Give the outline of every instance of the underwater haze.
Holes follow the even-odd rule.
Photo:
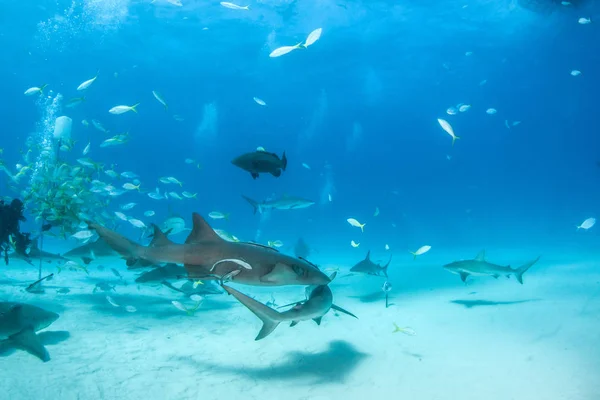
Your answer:
[[[597,119],[600,84],[600,2],[596,0],[440,0],[436,1],[282,0],[56,0],[4,1],[0,5],[1,90],[0,197],[8,203],[16,197],[26,205],[20,229],[33,239],[25,250],[1,236],[6,219],[0,219],[0,357],[3,399],[260,399],[319,400],[379,398],[490,400],[600,400],[600,237],[595,223],[600,211],[600,144]]]

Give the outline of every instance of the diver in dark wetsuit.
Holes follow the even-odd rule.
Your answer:
[[[23,215],[24,207],[23,202],[18,199],[14,199],[10,204],[6,204],[3,200],[0,200],[0,251],[4,253],[4,259],[6,264],[8,264],[8,251],[12,244],[16,253],[27,256],[27,249],[31,243],[30,234],[20,232],[20,222],[26,220]]]

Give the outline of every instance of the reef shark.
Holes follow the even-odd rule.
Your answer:
[[[474,259],[457,261],[451,263],[443,266],[443,268],[454,274],[458,274],[463,282],[465,282],[469,275],[478,276],[492,276],[497,279],[500,276],[507,276],[514,275],[518,282],[523,284],[523,274],[541,258],[537,257],[536,259],[526,263],[517,269],[513,269],[509,266],[502,266],[487,262],[485,258],[485,250],[482,250]]]
[[[254,215],[258,211],[259,213],[263,213],[263,211],[273,209],[284,210],[301,209],[309,207],[316,203],[313,201],[297,197],[288,196],[284,196],[278,199],[274,200],[267,200],[260,202],[258,202],[246,196],[242,196],[254,209]]]
[[[388,277],[387,270],[392,258],[391,255],[387,264],[383,266],[379,264],[374,263],[370,258],[370,250],[369,250],[364,260],[361,261],[352,267],[350,270],[352,272],[364,273],[369,275],[380,276]]]
[[[145,247],[103,226],[88,221],[89,228],[95,230],[108,245],[126,259],[128,265],[132,265],[140,261],[156,264],[161,262],[183,264],[190,279],[232,279],[241,284],[264,286],[303,285],[321,285],[329,283],[329,278],[314,265],[305,260],[283,254],[272,248],[251,243],[231,242],[222,239],[198,213],[192,213],[193,229],[183,245],[171,241],[156,225],[152,225],[154,231],[153,238],[149,246]]]
[[[58,314],[43,309],[32,305],[12,302],[0,302],[0,338],[6,338],[1,343],[8,344],[28,352],[36,356],[45,362],[50,360],[50,356],[40,340],[36,333],[37,332],[46,328],[59,318]]]
[[[87,265],[96,260],[109,258],[113,259],[120,258],[119,252],[114,251],[101,237],[93,241],[91,241],[75,248],[67,252],[63,255],[64,257],[75,261],[81,260]]]
[[[38,238],[32,240],[27,254],[23,254],[19,252],[14,252],[10,254],[11,258],[15,258],[23,260],[29,263],[29,264],[33,264],[33,261],[37,261],[41,260],[48,263],[57,262],[63,262],[68,260],[59,254],[52,253],[41,250],[38,245]]]
[[[223,285],[224,290],[235,297],[241,303],[257,316],[264,323],[255,340],[259,340],[266,337],[275,330],[280,323],[285,322],[291,322],[290,326],[295,326],[299,321],[314,320],[319,326],[323,316],[331,309],[333,309],[351,316],[357,318],[355,315],[333,304],[333,295],[331,290],[328,285],[320,285],[307,288],[308,295],[306,301],[295,303],[291,309],[284,312],[279,312],[263,304],[227,285]]]

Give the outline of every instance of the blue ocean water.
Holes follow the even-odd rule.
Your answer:
[[[0,3],[0,34],[2,90],[2,160],[13,173],[28,139],[51,135],[55,116],[65,115],[73,119],[74,150],[62,156],[73,164],[91,142],[90,158],[120,172],[131,171],[139,175],[142,189],[198,193],[195,199],[154,200],[134,190],[111,200],[110,214],[129,201],[139,203],[127,214],[150,225],[177,214],[191,227],[191,212],[199,212],[216,228],[225,230],[245,241],[283,241],[283,251],[290,252],[300,236],[311,246],[316,264],[348,266],[361,260],[369,249],[384,261],[393,253],[396,272],[413,259],[409,252],[431,244],[432,269],[459,258],[471,258],[484,247],[503,262],[516,265],[542,254],[553,260],[597,261],[597,226],[585,231],[575,228],[587,218],[598,217],[600,142],[597,132],[597,94],[600,87],[600,34],[595,19],[600,17],[600,5],[593,0],[554,5],[550,13],[532,10],[510,0],[421,1],[251,0],[249,10],[229,9],[216,1],[182,0],[182,7],[167,1],[97,0],[37,1]],[[231,164],[232,158],[260,147],[288,158],[288,167],[279,178],[263,174],[257,179]],[[255,214],[242,195],[258,200],[296,195],[317,203],[306,209]],[[323,28],[321,38],[311,46],[274,58],[268,56],[276,48],[301,42],[316,28]],[[81,95],[76,86],[97,75],[97,79],[84,93],[86,100],[75,108],[65,108],[66,101]],[[131,141],[121,146],[101,148],[102,140],[128,131]],[[115,105],[140,103],[137,111],[114,116],[107,111]],[[460,138],[454,143],[437,122],[438,117],[449,121]],[[16,197],[9,178],[0,176],[1,196]],[[49,237],[47,244],[63,251],[77,243]],[[48,84],[42,96],[23,96],[26,88]],[[137,240],[139,229],[121,223],[120,232]],[[81,121],[99,120],[110,134],[82,125]],[[229,220],[210,220],[207,214],[215,210],[230,214]],[[159,183],[165,175],[182,180],[183,187]],[[446,109],[470,104],[469,110],[449,116]],[[366,224],[364,233],[347,223],[349,217]],[[167,111],[152,95],[157,90],[168,103]],[[30,214],[22,230],[38,230]],[[156,210],[155,217],[144,217],[144,210]],[[266,107],[255,103],[253,96],[266,101]],[[578,23],[579,18],[590,18],[590,24]]]

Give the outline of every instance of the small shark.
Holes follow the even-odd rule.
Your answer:
[[[276,209],[280,210],[284,210],[301,209],[309,207],[315,204],[315,201],[307,200],[302,198],[289,196],[284,196],[276,200],[267,200],[260,202],[260,203],[246,196],[242,196],[247,202],[251,204],[254,209],[254,215],[257,211],[261,213],[266,210]]]
[[[136,278],[135,282],[139,283],[160,282],[171,279],[180,279],[183,277],[187,276],[186,268],[173,263],[169,263],[165,265],[155,268],[140,275]]]
[[[497,279],[500,276],[507,276],[514,275],[518,282],[523,284],[523,274],[541,258],[539,257],[532,261],[528,262],[517,269],[513,269],[509,266],[502,266],[490,263],[485,260],[485,250],[483,250],[472,260],[467,260],[455,261],[442,267],[452,273],[460,275],[461,279],[464,283],[469,275],[478,276],[492,276]]]
[[[264,323],[255,340],[259,340],[266,337],[275,330],[280,323],[290,321],[292,326],[295,326],[298,322],[313,319],[319,326],[323,316],[331,309],[333,309],[351,316],[357,318],[355,315],[333,304],[333,296],[331,290],[328,285],[320,285],[309,288],[307,301],[295,303],[291,309],[281,313],[259,302],[229,286],[223,285],[224,290],[232,295],[258,317]]]
[[[57,262],[63,262],[67,260],[67,259],[59,254],[52,253],[41,250],[38,245],[38,238],[32,240],[28,254],[24,255],[18,252],[11,253],[11,258],[15,258],[24,260],[30,264],[33,264],[33,261],[37,261],[41,260],[48,263]]]
[[[45,362],[50,360],[49,354],[43,345],[36,333],[37,332],[46,328],[59,318],[58,314],[27,304],[11,302],[0,302],[0,337],[6,338],[2,342],[24,350],[36,356]]]
[[[88,221],[89,228],[94,230],[116,251],[127,260],[127,266],[141,261],[149,263],[175,263],[184,265],[190,279],[232,279],[241,284],[265,286],[300,285],[321,285],[329,283],[329,278],[314,265],[305,260],[283,254],[272,248],[251,243],[231,242],[222,239],[198,213],[192,213],[193,229],[184,244],[177,244],[171,241],[156,225],[152,225],[154,231],[153,238],[149,246],[145,247],[103,226]]]
[[[276,154],[263,151],[254,151],[256,152],[247,153],[237,157],[231,161],[232,164],[250,173],[253,179],[258,178],[260,173],[269,173],[276,177],[280,177],[282,170],[285,171],[287,164],[287,159],[284,151],[281,160]]]
[[[186,282],[178,288],[173,285],[167,281],[163,281],[162,284],[167,287],[175,291],[179,292],[188,297],[195,295],[201,295],[201,296],[217,294],[222,294],[217,285],[210,281],[207,281],[194,287],[194,282],[188,281]]]
[[[391,255],[387,264],[383,266],[379,264],[374,263],[370,258],[370,249],[367,254],[365,259],[353,266],[350,270],[352,272],[364,273],[369,275],[380,276],[388,277],[387,270],[392,258]]]
[[[113,250],[101,237],[96,240],[92,242],[92,241],[72,249],[63,255],[66,258],[75,261],[81,260],[87,265],[96,260],[109,258],[112,259],[116,259],[120,258],[119,253]]]

